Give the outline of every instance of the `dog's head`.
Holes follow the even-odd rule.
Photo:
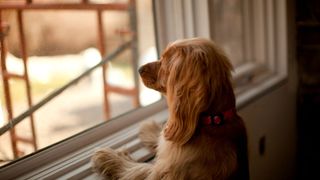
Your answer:
[[[164,133],[166,139],[180,144],[184,144],[191,138],[195,131],[201,113],[209,111],[213,113],[222,111],[229,106],[234,107],[234,96],[230,79],[232,67],[228,59],[220,49],[211,41],[200,38],[193,38],[184,40],[177,41],[169,45],[163,53],[160,60],[146,64],[139,69],[140,75],[145,85],[148,87],[156,90],[167,96],[168,106],[170,115]]]

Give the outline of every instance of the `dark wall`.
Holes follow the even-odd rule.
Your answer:
[[[313,177],[320,177],[319,173],[320,161],[320,92],[320,0],[296,0],[296,15],[297,49],[298,71],[299,82],[298,91],[298,144],[298,167],[297,169],[298,179],[316,179]]]

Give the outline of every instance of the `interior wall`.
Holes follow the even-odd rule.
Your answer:
[[[246,124],[248,136],[249,162],[250,170],[250,176],[252,180],[279,180],[294,179],[295,175],[296,153],[296,121],[295,90],[291,87],[291,83],[287,82],[285,85],[269,93],[241,109],[239,113],[243,118]]]

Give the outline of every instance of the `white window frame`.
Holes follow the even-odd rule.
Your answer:
[[[255,61],[254,68],[244,73],[249,77],[261,68],[259,61],[264,61],[263,68],[267,71],[263,74],[267,76],[258,77],[257,80],[250,85],[249,89],[237,95],[237,107],[241,108],[255,99],[286,82],[288,74],[288,60],[287,37],[287,17],[286,0],[270,0],[266,1],[262,0],[245,0],[251,7],[253,13],[252,17],[254,34],[253,43],[250,49],[254,52],[252,54]],[[234,79],[238,79],[240,75],[236,69]]]
[[[256,80],[248,84],[244,91],[236,87],[241,93],[237,93],[237,108],[242,107],[260,95],[268,92],[271,88],[276,87],[286,81],[288,73],[287,63],[287,41],[286,0],[244,0],[244,11],[245,45],[245,56],[249,61],[236,68],[233,73],[233,77],[235,84],[239,81],[248,78],[250,81],[256,73],[264,69],[265,73],[261,76],[257,77]],[[155,1],[157,22],[158,37],[161,37],[158,42],[159,52],[163,51],[167,44],[177,39],[195,37],[201,37],[214,39],[212,29],[213,22],[212,13],[210,14],[211,7],[210,0],[162,0],[160,1]]]
[[[150,154],[142,146],[137,136],[139,124],[142,120],[152,119],[164,123],[168,115],[165,99],[153,104],[143,108],[137,109],[115,118],[109,122],[97,126],[63,141],[32,154],[4,167],[0,168],[0,177],[5,177],[8,179],[95,179],[97,178],[91,171],[89,160],[92,154],[96,149],[108,146],[114,148],[126,147],[131,151],[134,158],[140,160],[145,160],[150,158]],[[245,90],[236,94],[237,102],[237,108],[240,109],[248,103],[258,97],[285,82],[287,78],[287,26],[287,19],[286,0],[245,0],[248,5],[247,7],[253,6],[254,13],[256,13],[253,19],[254,38],[253,38],[255,46],[245,47],[248,52],[252,52],[253,58],[261,58],[268,62],[265,67],[268,71],[268,76],[258,79],[250,84]],[[168,43],[180,38],[199,37],[211,38],[210,26],[211,26],[209,7],[211,0],[154,0],[157,32],[158,46],[160,52],[165,48]],[[260,66],[256,63],[252,62],[243,65],[235,69],[233,76],[235,81],[251,76]],[[244,18],[249,18],[247,13]]]

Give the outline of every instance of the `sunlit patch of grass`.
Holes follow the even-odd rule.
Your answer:
[[[131,79],[133,75],[133,70],[131,64],[125,63],[119,63],[115,62],[113,63],[112,64],[113,68],[120,69],[121,69],[121,70],[125,76],[126,77],[129,79]]]
[[[31,93],[32,97],[35,97],[44,96],[47,94],[69,82],[72,78],[66,76],[62,74],[58,74],[53,77],[48,83],[42,83],[42,82],[31,79],[30,83],[31,87]],[[14,79],[13,79],[9,81],[10,89],[11,100],[13,104],[23,102],[27,100],[26,86],[26,82],[22,80]],[[4,91],[3,88],[0,88],[0,95],[1,105],[5,105]]]
[[[131,55],[130,51],[127,51],[117,57],[111,61],[113,68],[121,69],[121,70],[126,78],[131,80],[132,78],[133,80],[134,69],[131,67],[133,66],[132,62]]]

